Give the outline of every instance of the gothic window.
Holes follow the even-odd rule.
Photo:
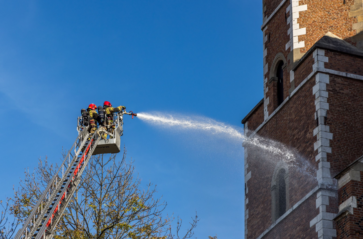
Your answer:
[[[288,170],[287,166],[282,163],[281,163],[277,165],[273,176],[271,189],[272,197],[272,217],[273,221],[275,221],[279,218],[287,211],[288,207]]]
[[[277,211],[277,216],[278,218],[283,215],[286,211],[286,186],[285,179],[286,173],[284,169],[281,169],[277,177],[278,182],[277,185],[278,185],[277,192],[277,205],[276,205],[278,210]]]
[[[284,65],[283,61],[280,61],[277,66],[276,72],[277,82],[277,103],[278,107],[284,100],[283,91],[284,90],[283,83],[283,65]]]

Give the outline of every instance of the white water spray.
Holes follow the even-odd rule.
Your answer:
[[[261,137],[248,138],[243,135],[242,131],[234,127],[211,119],[205,118],[198,120],[187,117],[176,117],[169,114],[169,115],[157,113],[153,114],[143,113],[137,113],[138,118],[147,122],[163,126],[175,127],[177,128],[186,129],[199,130],[211,133],[215,135],[223,136],[228,137],[241,142],[259,147],[265,151],[281,156],[285,162],[289,164],[293,162],[295,158],[294,154],[290,152],[287,148],[272,142],[271,140],[262,139]]]

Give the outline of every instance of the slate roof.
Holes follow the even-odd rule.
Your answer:
[[[317,48],[324,49],[353,55],[363,57],[363,50],[361,50],[335,35],[329,32],[328,33],[316,42],[297,63],[293,68],[294,71],[307,57],[311,53]]]

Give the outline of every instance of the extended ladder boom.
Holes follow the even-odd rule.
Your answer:
[[[52,239],[54,234],[54,230],[72,197],[77,187],[81,180],[81,176],[100,140],[100,136],[96,133],[88,140],[90,136],[88,132],[84,130],[77,138],[71,149],[69,151],[62,164],[52,179],[34,207],[31,213],[21,229],[16,233],[15,239]]]
[[[29,216],[23,225],[16,235],[14,239],[52,239],[55,233],[55,229],[70,201],[80,181],[83,172],[90,160],[91,156],[95,154],[114,153],[120,152],[120,138],[123,133],[123,115],[126,114],[133,116],[138,116],[132,112],[120,112],[114,114],[113,124],[114,130],[111,134],[105,127],[101,127],[90,137],[88,131],[88,127],[80,124],[80,117],[77,121],[77,130],[79,134],[76,140],[56,173],[51,180],[33,208]],[[101,140],[100,134],[108,134],[111,138]],[[98,145],[100,147],[95,152]]]

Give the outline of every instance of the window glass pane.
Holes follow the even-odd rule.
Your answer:
[[[278,64],[277,68],[276,75],[278,81],[277,82],[277,102],[279,106],[283,101],[284,100],[283,93],[283,63],[282,61]]]
[[[286,209],[286,191],[285,174],[285,170],[281,170],[278,175],[278,217],[282,216],[285,213]]]

